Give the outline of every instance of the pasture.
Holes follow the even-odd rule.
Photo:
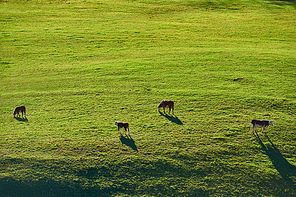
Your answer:
[[[70,0],[1,0],[0,8],[0,196],[296,196],[296,187],[296,19],[295,1],[225,0]],[[273,120],[275,124],[267,129],[265,136],[258,128],[256,134],[250,131],[252,118]],[[175,101],[175,115],[159,113],[157,107],[163,98]],[[131,136],[119,135],[113,121],[129,122]],[[15,119],[12,114],[15,106],[26,105],[27,119]]]

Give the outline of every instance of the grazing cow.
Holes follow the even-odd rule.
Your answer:
[[[116,121],[115,120],[115,124],[118,128],[118,133],[120,133],[121,128],[124,128],[125,130],[125,136],[126,134],[127,129],[128,131],[128,136],[130,133],[129,124],[127,123]]]
[[[16,115],[20,116],[19,112],[20,113],[21,111],[22,115],[22,118],[24,113],[26,117],[26,107],[24,106],[19,106],[15,108],[13,114],[15,118]]]
[[[168,107],[169,107],[169,114],[172,108],[172,113],[174,113],[174,102],[170,100],[162,100],[159,105],[158,107],[158,111],[160,111],[161,106],[164,110],[164,114],[165,112],[165,108]]]
[[[254,132],[256,128],[257,127],[262,128],[262,132],[266,132],[265,131],[268,127],[269,125],[273,125],[273,120],[264,120],[252,119],[251,123],[252,125],[252,131]]]

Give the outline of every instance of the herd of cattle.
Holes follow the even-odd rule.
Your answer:
[[[271,120],[264,120],[252,119],[251,124],[251,128],[253,132],[255,131],[256,127],[262,128],[262,132],[265,132],[269,125],[273,125],[273,121]],[[169,108],[169,113],[170,113],[172,109],[172,113],[174,114],[174,102],[170,100],[162,100],[158,106],[158,110],[160,113],[160,109],[163,108],[165,114],[165,108]],[[128,131],[128,136],[130,133],[129,124],[124,122],[116,121],[115,120],[115,125],[116,125],[118,129],[118,133],[120,133],[120,131],[123,127],[125,130],[125,136],[127,131]],[[22,113],[22,117],[26,116],[26,107],[24,106],[19,106],[15,108],[13,114],[15,119],[17,114],[18,117],[20,117],[20,113]]]

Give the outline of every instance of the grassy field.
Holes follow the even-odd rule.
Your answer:
[[[242,196],[296,196],[296,6],[295,1],[223,0],[33,0],[1,0],[0,8],[0,196]],[[266,136],[258,129],[256,134],[250,131],[251,118],[274,120],[274,126],[269,126]],[[175,100],[175,115],[158,113],[157,106],[162,99]],[[118,135],[115,120],[130,122],[131,136]],[[13,118],[13,108],[24,104],[27,108],[27,118]]]

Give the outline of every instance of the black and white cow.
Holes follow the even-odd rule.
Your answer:
[[[265,131],[268,127],[269,125],[273,125],[273,120],[264,120],[252,119],[251,123],[252,125],[252,131],[254,132],[256,128],[257,127],[262,128],[262,132],[266,132]]]

